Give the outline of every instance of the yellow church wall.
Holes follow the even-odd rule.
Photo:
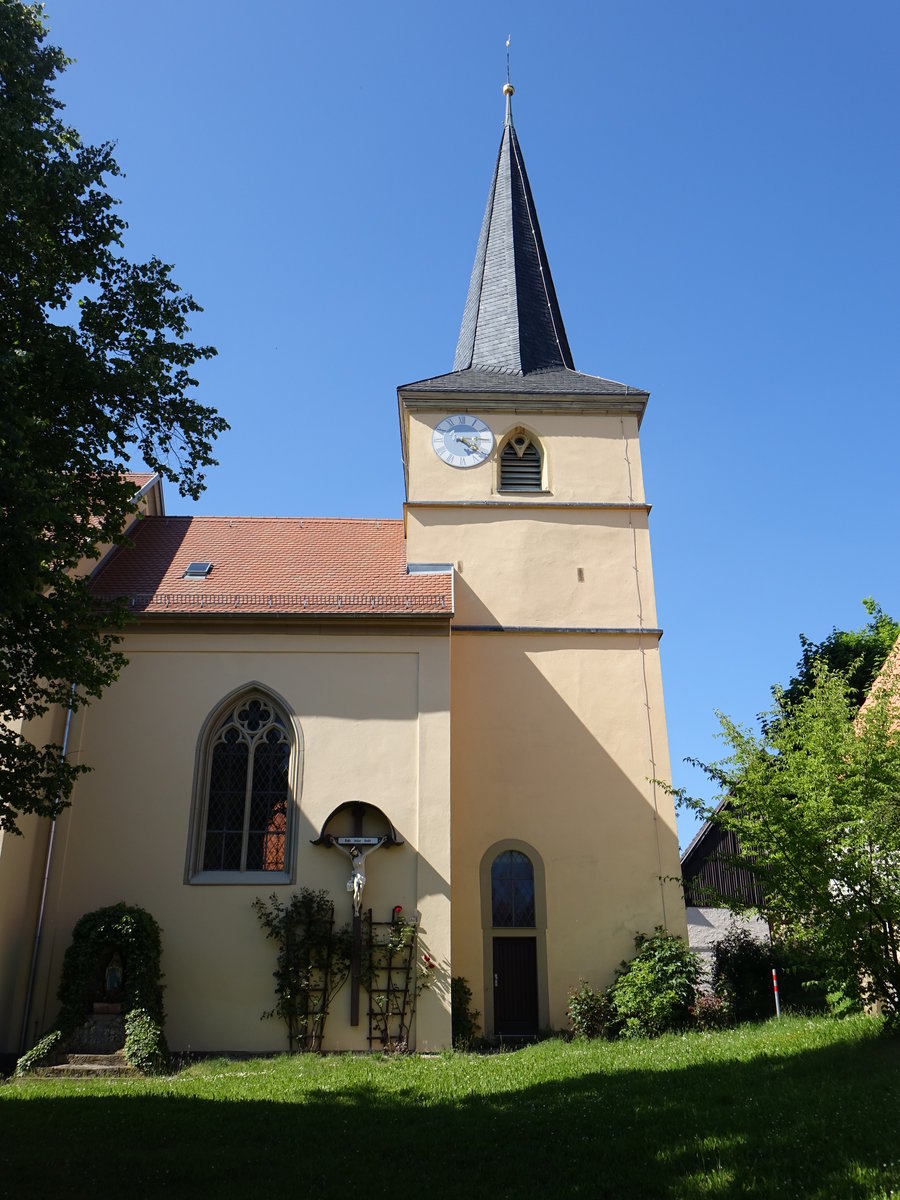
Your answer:
[[[24,1014],[24,1007],[42,879],[42,873],[49,822],[28,814],[17,822],[22,832],[22,837],[0,832],[0,1053],[11,1054],[18,1052]]]
[[[401,417],[406,429],[408,500],[405,511],[408,562],[454,564],[454,617],[451,631],[453,851],[453,971],[468,978],[486,1033],[494,1033],[494,937],[535,937],[537,954],[539,1024],[564,1028],[567,991],[583,977],[604,987],[633,948],[634,935],[661,924],[685,937],[687,928],[680,887],[662,880],[680,873],[673,801],[650,780],[670,778],[649,533],[635,412],[569,411],[558,397],[480,409],[448,399],[404,397],[401,388]],[[490,861],[506,849],[520,850],[533,860],[537,890],[536,929],[491,929]],[[492,459],[468,470],[449,467],[432,451],[432,430],[445,416],[460,409],[482,417],[496,434]],[[522,428],[538,439],[545,457],[544,493],[497,492],[497,452],[508,432]]]
[[[22,836],[0,832],[0,1054],[13,1054],[18,1052],[43,876],[50,821],[31,814],[25,814],[16,820]],[[37,744],[62,743],[66,715],[59,711],[53,711],[30,723],[27,731]]]
[[[452,562],[459,572],[455,584],[455,624],[543,625],[616,628],[655,627],[657,619],[652,581],[649,535],[646,510],[529,507],[512,509],[498,506],[467,508],[408,505],[406,517],[408,561]],[[642,583],[640,594],[636,587],[635,564]]]
[[[512,503],[534,501],[534,494],[498,493],[497,486],[497,450],[511,432],[522,427],[537,437],[546,457],[549,500],[566,503],[641,502],[644,498],[637,416],[636,412],[556,411],[560,405],[539,410],[533,402],[515,411],[515,401],[511,400],[506,411],[498,412],[480,409],[474,404],[446,400],[441,410],[416,411],[416,398],[409,397],[400,413],[407,430],[408,499],[411,504],[422,500],[471,501],[502,497]],[[494,433],[494,450],[489,460],[469,469],[450,468],[440,460],[432,448],[432,434],[437,424],[452,412],[467,412],[485,421]]]
[[[468,978],[486,1029],[491,1032],[493,995],[490,963],[491,929],[483,929],[483,912],[489,912],[489,880],[479,870],[483,856],[494,844],[512,840],[538,853],[546,882],[546,978],[540,981],[548,999],[541,1023],[564,1028],[567,991],[583,976],[599,987],[610,982],[617,964],[633,952],[633,935],[661,923],[684,937],[687,926],[679,887],[660,882],[660,876],[678,876],[679,860],[672,801],[648,781],[669,776],[658,650],[654,637],[599,635],[565,639],[551,635],[456,633],[452,634],[453,971]]]
[[[335,901],[336,925],[349,920],[353,908],[346,887],[350,863],[337,849],[310,845],[333,810],[347,800],[361,800],[382,808],[406,844],[377,850],[367,860],[363,907],[387,921],[395,904],[421,916],[421,944],[440,964],[434,985],[420,996],[416,1020],[417,1048],[428,1049],[449,1044],[450,872],[449,841],[449,647],[445,628],[431,636],[407,629],[403,635],[219,629],[213,625],[192,629],[148,629],[129,632],[124,647],[130,664],[101,700],[74,720],[71,757],[95,768],[77,784],[73,806],[60,818],[35,1003],[35,1021],[44,1029],[53,1018],[59,969],[74,923],[82,913],[121,900],[147,908],[162,925],[168,1036],[173,1048],[267,1051],[287,1048],[283,1022],[259,1018],[274,1002],[275,947],[264,935],[251,902],[273,892],[285,899],[298,886],[328,889]],[[281,698],[302,729],[302,780],[293,833],[297,859],[293,883],[185,883],[198,736],[208,716],[230,693],[255,681]],[[349,982],[335,1000],[326,1028],[326,1047],[365,1050],[367,995],[361,988],[359,1027],[349,1026]]]

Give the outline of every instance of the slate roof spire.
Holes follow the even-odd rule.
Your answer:
[[[511,102],[514,89],[508,81],[504,86],[506,113],[500,148],[480,234],[454,362],[454,371],[477,369],[524,375],[540,370],[574,368],[521,150],[512,119]]]

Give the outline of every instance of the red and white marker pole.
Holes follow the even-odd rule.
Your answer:
[[[772,979],[775,1003],[776,1014],[776,1018],[780,1020],[781,1014],[779,994],[777,975],[776,969],[773,966],[772,971]]]

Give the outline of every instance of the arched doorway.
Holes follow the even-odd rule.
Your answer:
[[[524,843],[504,842],[490,848],[482,863],[482,907],[485,942],[485,1006],[486,1030],[501,1037],[525,1037],[534,1035],[547,1022],[545,916],[543,867],[535,851]]]

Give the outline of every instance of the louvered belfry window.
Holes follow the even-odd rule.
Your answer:
[[[527,856],[519,851],[509,850],[498,855],[492,863],[491,874],[492,927],[535,927],[535,893],[533,864]]]
[[[285,861],[291,744],[286,725],[267,698],[255,695],[241,699],[220,722],[213,738],[209,763],[209,783],[203,844],[202,870],[207,871],[285,871]]]
[[[542,491],[542,458],[541,451],[527,435],[517,434],[510,439],[502,450],[500,458],[500,489],[518,491]]]

